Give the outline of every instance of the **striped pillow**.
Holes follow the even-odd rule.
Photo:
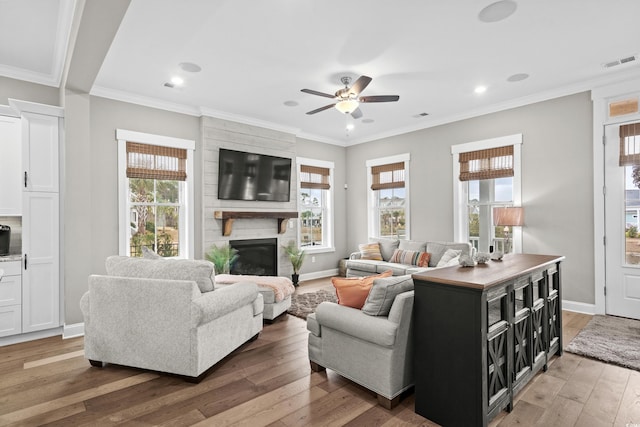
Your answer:
[[[427,252],[404,250],[396,249],[391,257],[390,262],[395,263],[410,265],[415,265],[421,267],[428,267],[430,256],[431,254]]]
[[[380,249],[380,245],[376,242],[377,243],[359,244],[359,250],[361,255],[361,259],[366,260],[377,260],[381,261],[383,260]]]

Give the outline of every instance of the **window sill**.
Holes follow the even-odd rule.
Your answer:
[[[305,253],[308,254],[328,253],[335,252],[335,248],[331,247],[317,247],[309,246],[307,247],[301,247],[301,249],[304,249]]]

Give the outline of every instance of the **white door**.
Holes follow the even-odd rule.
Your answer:
[[[628,166],[619,166],[620,144],[620,124],[605,125],[605,230],[606,240],[605,267],[606,271],[605,284],[606,313],[640,320],[640,167]],[[633,183],[633,168],[638,168],[638,185]],[[640,144],[640,136],[637,143]]]
[[[23,233],[22,238],[23,251],[22,292],[22,314],[23,318],[22,327],[23,332],[29,332],[53,328],[60,326],[59,293],[59,197],[58,193],[34,192],[25,192],[22,222]]]

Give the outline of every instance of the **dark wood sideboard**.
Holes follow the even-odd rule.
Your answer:
[[[528,254],[508,254],[500,261],[492,261],[472,267],[450,267],[412,275],[415,285],[414,320],[415,412],[443,426],[484,426],[503,409],[512,410],[514,397],[538,371],[547,369],[548,361],[553,354],[562,355],[561,282],[560,265],[564,257]]]

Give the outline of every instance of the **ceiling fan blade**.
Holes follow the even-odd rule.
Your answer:
[[[363,103],[372,102],[394,102],[399,100],[399,96],[397,95],[383,95],[381,96],[369,96],[361,97],[360,96],[359,101]]]
[[[357,119],[363,116],[363,114],[360,108],[356,108],[351,114],[351,116],[355,119]]]
[[[335,102],[334,104],[330,104],[319,108],[308,112],[305,114],[310,115],[317,113],[331,108],[335,106]]]
[[[321,96],[329,98],[335,98],[335,95],[333,95],[317,91],[309,89],[301,89],[301,93],[302,92],[314,95]]]
[[[372,80],[372,78],[367,76],[362,75],[354,83],[350,89],[349,92],[357,96],[360,93],[365,89]]]

